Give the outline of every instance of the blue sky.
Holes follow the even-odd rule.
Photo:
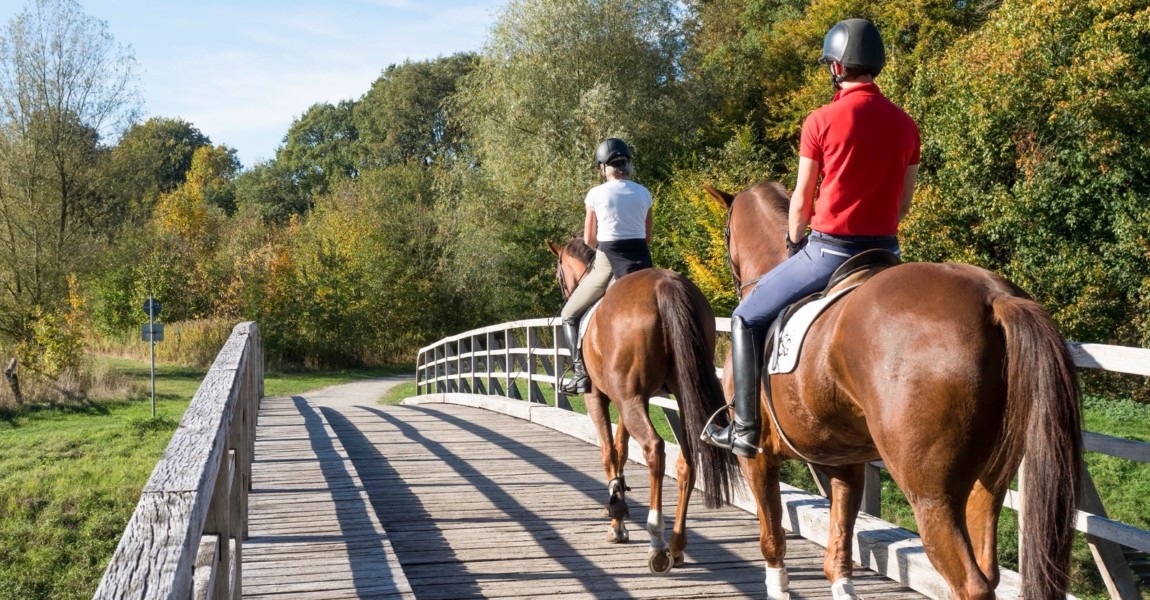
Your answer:
[[[292,121],[314,103],[358,99],[388,65],[466,51],[480,51],[502,1],[486,0],[336,0],[332,1],[208,0],[177,2],[165,0],[79,0],[87,14],[105,21],[118,43],[130,46],[140,67],[140,87],[146,116],[178,117],[192,123],[217,143],[236,148],[245,167],[273,157]],[[0,13],[4,26],[24,5],[24,0],[4,1]]]

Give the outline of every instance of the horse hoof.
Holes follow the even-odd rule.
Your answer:
[[[675,562],[672,558],[668,550],[662,550],[650,549],[649,554],[648,565],[652,573],[663,574],[671,571]]]
[[[683,566],[685,562],[685,555],[681,553],[679,555],[673,556],[674,562],[674,567],[678,568]]]
[[[832,586],[832,592],[834,600],[860,600],[860,596],[856,596],[852,581],[846,578],[842,578],[835,581]]]
[[[618,530],[611,528],[609,528],[607,540],[608,543],[625,543],[629,541],[629,532],[624,527]]]

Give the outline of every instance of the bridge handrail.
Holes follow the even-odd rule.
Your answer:
[[[493,325],[450,336],[420,349],[417,356],[417,394],[462,392],[504,396],[536,403],[546,403],[540,383],[554,387],[556,407],[572,410],[569,401],[558,389],[564,371],[559,366],[563,356],[569,358],[559,318],[536,318]],[[1086,535],[1096,563],[1113,598],[1130,597],[1136,586],[1121,546],[1150,553],[1150,532],[1108,518],[1088,472],[1084,469],[1083,492],[1075,527]],[[1150,349],[1124,347],[1068,341],[1067,345],[1077,367],[1146,376],[1150,376]],[[1150,443],[1084,431],[1084,450],[1150,464]],[[881,504],[881,489],[878,470],[884,467],[880,461],[874,461],[868,470],[862,510],[877,517]],[[681,435],[678,425],[677,403],[668,398],[654,397],[650,402],[662,408],[677,436]],[[1004,506],[1016,510],[1020,504],[1018,492],[1009,491]],[[716,318],[716,330],[730,333],[730,318]],[[825,497],[825,481],[815,472],[816,481]],[[545,333],[551,339],[549,344],[541,345]],[[526,395],[519,391],[519,382],[526,385]],[[722,368],[715,370],[721,376]]]
[[[258,406],[263,394],[263,358],[259,329],[253,321],[237,324],[190,403],[160,461],[154,469],[94,596],[99,599],[148,598],[239,598],[241,586],[242,540],[248,537],[247,513]]]

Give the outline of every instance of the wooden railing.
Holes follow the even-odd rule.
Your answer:
[[[552,318],[516,321],[474,330],[444,339],[420,350],[417,357],[417,394],[462,393],[501,396],[543,404],[547,403],[541,384],[553,387],[556,407],[571,410],[570,402],[558,389],[563,373],[562,362],[569,353],[563,340],[560,319]],[[1138,585],[1126,557],[1131,552],[1150,552],[1150,532],[1108,518],[1088,471],[1084,469],[1080,507],[1075,527],[1084,534],[1112,598],[1139,599]],[[1067,343],[1078,367],[1146,376],[1150,376],[1150,350],[1073,342]],[[1084,431],[1084,450],[1150,464],[1150,444]],[[881,508],[880,461],[875,461],[868,469],[863,511],[878,517]],[[662,409],[677,438],[682,436],[675,400],[656,396],[650,402]],[[1010,491],[1005,506],[1016,510],[1020,503],[1018,492]],[[730,319],[716,318],[716,329],[721,332],[730,332]],[[825,497],[826,482],[816,469],[811,469]]]
[[[98,599],[212,598],[238,600],[241,596],[242,540],[247,538],[247,513],[258,406],[263,394],[263,356],[257,324],[248,322],[237,324],[188,407],[167,448],[151,476],[95,594]]]

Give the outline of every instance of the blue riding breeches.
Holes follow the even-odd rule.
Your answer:
[[[733,312],[733,316],[741,317],[749,328],[759,333],[763,333],[786,306],[807,295],[820,291],[826,287],[835,270],[850,258],[864,251],[877,248],[885,249],[898,254],[899,248],[896,236],[834,236],[813,230],[805,247],[764,275]]]

